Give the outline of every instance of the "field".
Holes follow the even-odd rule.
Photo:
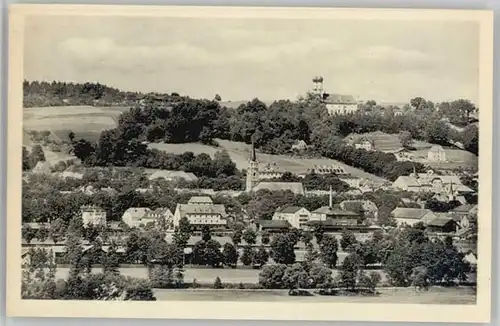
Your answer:
[[[185,268],[184,280],[187,282],[192,282],[194,278],[199,283],[213,283],[217,275],[223,282],[230,283],[258,283],[260,270],[256,269],[241,268],[235,269],[225,268],[221,269],[205,268]],[[136,267],[124,267],[120,268],[120,273],[125,276],[141,278],[148,278],[146,267],[138,266]],[[58,267],[57,270],[56,278],[67,278],[69,272],[69,268],[63,267]],[[387,281],[386,275],[380,271],[382,277],[382,281]],[[100,268],[93,268],[93,272],[97,273],[102,271]],[[337,271],[335,269],[332,274],[336,275]]]
[[[95,139],[99,136],[101,131],[115,127],[120,114],[129,109],[126,107],[104,107],[82,106],[62,106],[58,107],[42,107],[24,108],[23,126],[26,131],[33,130],[41,131],[42,130],[49,130],[55,136],[66,140],[68,136],[69,131],[73,131],[77,138]]]
[[[316,165],[337,165],[343,167],[347,173],[371,180],[377,184],[383,184],[386,180],[335,160],[323,158],[313,159],[294,158],[284,155],[277,155],[265,154],[257,152],[259,162],[263,165],[275,162],[280,170],[295,173],[299,173],[304,172],[308,169],[312,168]],[[216,140],[219,144],[220,148],[196,143],[182,144],[150,143],[150,147],[173,153],[179,154],[187,151],[191,151],[195,154],[208,153],[212,158],[216,152],[221,149],[226,149],[230,155],[231,159],[235,162],[238,169],[244,169],[248,168],[248,162],[251,151],[251,145],[243,143],[224,140]]]
[[[298,297],[288,296],[288,290],[253,290],[214,290],[208,289],[186,290],[156,289],[155,294],[158,301],[249,301],[265,302],[274,301],[327,302],[352,303],[391,303],[414,304],[453,304],[457,305],[472,304],[476,304],[476,294],[473,288],[468,287],[448,288],[432,287],[429,291],[416,293],[412,288],[384,288],[378,289],[380,296],[318,296],[320,295]]]
[[[464,167],[477,168],[478,164],[478,157],[470,152],[464,150],[453,148],[444,148],[448,161],[444,163],[434,163],[426,162],[428,151],[433,145],[433,144],[422,141],[415,140],[413,144],[416,150],[411,152],[417,162],[421,162],[437,169],[450,169]],[[376,131],[376,132],[361,134],[351,134],[344,139],[348,142],[350,142],[361,137],[365,136],[374,141],[376,149],[382,151],[390,151],[400,149],[401,145],[397,134],[388,134]]]

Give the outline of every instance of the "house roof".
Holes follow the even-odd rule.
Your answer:
[[[420,219],[426,215],[427,214],[431,212],[432,211],[428,209],[414,208],[406,208],[398,207],[392,211],[391,214],[392,214],[394,218],[411,219]]]
[[[328,215],[345,216],[351,216],[356,217],[359,215],[356,213],[351,211],[345,210],[335,207],[323,206],[312,212],[315,213],[324,214]]]
[[[468,204],[464,204],[453,209],[452,212],[461,213],[470,213],[470,212],[474,213],[474,210],[477,214],[477,205]]]
[[[151,212],[151,209],[149,208],[137,207],[133,208],[130,208],[125,211],[124,214],[129,214],[132,218],[133,219],[141,219],[143,218]]]
[[[415,178],[411,176],[399,176],[395,182],[395,183],[402,184],[400,183],[404,184],[409,187],[419,187],[420,185],[419,181]]]
[[[261,220],[257,223],[263,228],[291,228],[291,224],[287,221],[283,220]]]
[[[289,190],[296,194],[304,194],[304,189],[302,183],[298,182],[261,182],[256,185],[256,187],[252,190],[257,191],[265,189],[272,191],[284,191]]]
[[[158,208],[153,211],[148,212],[146,216],[149,217],[153,217],[159,215],[169,215],[169,216],[173,215],[169,208]]]
[[[427,222],[426,224],[429,226],[443,227],[444,226],[450,222],[451,222],[454,220],[450,217],[444,217],[440,216],[440,217],[433,219]]]
[[[178,210],[181,218],[187,215],[194,214],[209,214],[220,215],[225,218],[226,212],[224,205],[220,204],[213,204],[209,205],[203,204],[177,204],[176,210]]]
[[[189,199],[188,204],[211,204],[213,203],[212,199],[208,196],[194,196]]]
[[[325,102],[328,104],[357,104],[357,103],[353,96],[351,95],[331,94],[327,94],[327,97]]]
[[[303,208],[304,207],[294,206],[288,206],[283,208],[278,211],[279,213],[292,214],[296,213],[297,212]]]

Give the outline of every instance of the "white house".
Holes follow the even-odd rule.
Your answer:
[[[446,162],[446,153],[442,146],[438,145],[434,145],[436,146],[432,146],[430,150],[428,152],[428,156],[427,160],[430,162]]]
[[[177,204],[173,219],[174,227],[178,227],[180,220],[184,217],[186,217],[192,226],[197,229],[207,225],[213,227],[225,227],[227,224],[227,216],[225,206],[221,204],[214,204],[211,198],[207,196],[194,196],[189,200],[187,204]]]
[[[81,214],[84,226],[85,225],[105,225],[106,223],[106,211],[103,209],[99,207],[89,205],[91,206],[82,206],[81,209]]]
[[[362,138],[354,144],[355,148],[358,149],[363,149],[367,151],[374,151],[375,149],[375,145],[373,141],[365,137]]]
[[[292,146],[292,150],[303,150],[307,149],[308,145],[307,144],[304,140],[299,140],[293,145]]]
[[[277,220],[288,221],[292,227],[299,229],[305,227],[306,223],[310,220],[311,214],[308,210],[302,207],[294,206],[288,206],[275,212],[272,219]]]
[[[398,226],[403,225],[407,225],[412,226],[420,222],[424,223],[424,224],[428,222],[437,218],[437,217],[432,211],[428,209],[416,208],[404,208],[398,207],[391,212],[392,216],[395,220]]]
[[[133,207],[126,210],[122,216],[122,220],[130,227],[140,227],[145,226],[149,223],[155,221],[153,217],[150,216],[151,209],[142,207]]]

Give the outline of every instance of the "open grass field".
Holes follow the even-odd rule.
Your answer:
[[[226,149],[230,155],[231,159],[235,162],[238,169],[247,169],[251,150],[251,145],[239,142],[235,142],[224,140],[217,140],[221,148],[196,143],[182,144],[150,143],[150,147],[172,153],[180,154],[189,150],[195,154],[208,153],[212,158],[216,152],[221,149]],[[347,173],[371,180],[375,183],[380,184],[386,182],[386,180],[335,160],[323,158],[315,159],[310,159],[294,158],[284,155],[274,155],[257,153],[259,162],[263,165],[270,163],[275,162],[281,170],[296,173],[304,172],[308,169],[312,168],[316,165],[337,165],[343,167]]]
[[[201,289],[192,290],[162,289],[155,289],[155,295],[158,301],[232,301],[265,302],[275,301],[312,302],[364,303],[391,303],[414,304],[452,304],[463,305],[476,304],[476,294],[473,288],[469,287],[448,288],[434,287],[429,289],[429,291],[416,293],[412,288],[384,288],[378,289],[379,296],[300,296],[302,297],[289,296],[287,290],[223,290]]]
[[[429,149],[434,145],[427,142],[415,140],[413,146],[417,149],[410,153],[415,157],[415,161],[421,162],[437,169],[450,169],[464,167],[477,168],[478,164],[478,157],[475,155],[467,151],[455,148],[444,148],[446,153],[448,162],[442,163],[432,163],[426,162]],[[351,134],[345,138],[346,142],[350,142],[354,139],[358,139],[364,136],[374,141],[376,150],[385,151],[390,151],[400,149],[401,145],[398,134],[388,134],[377,131],[376,132],[361,134]]]
[[[208,268],[185,268],[184,278],[185,282],[192,282],[194,278],[199,283],[213,283],[216,277],[220,277],[221,281],[227,283],[258,283],[260,270],[256,269],[239,268],[235,269],[227,268],[218,269]],[[124,267],[120,268],[120,273],[125,276],[140,278],[147,278],[148,276],[146,267],[139,266],[137,267]],[[67,278],[69,272],[69,268],[61,267],[57,268],[56,278]],[[382,282],[387,281],[386,275],[381,271],[380,271],[382,278]],[[93,268],[93,272],[97,273],[101,272],[101,268]],[[333,272],[334,276],[339,272],[335,270]]]
[[[35,130],[39,131],[44,130],[49,130],[53,134],[62,139],[67,139],[69,131],[73,131],[77,138],[95,139],[99,136],[101,131],[115,127],[117,123],[117,119],[121,113],[128,110],[128,107],[104,107],[82,106],[60,106],[56,107],[42,107],[24,108],[23,126],[26,131]]]

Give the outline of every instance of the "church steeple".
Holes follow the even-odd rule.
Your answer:
[[[252,144],[251,154],[247,171],[246,180],[246,191],[248,192],[252,191],[253,187],[258,183],[259,178],[258,173],[259,173],[258,164],[255,148],[253,141]]]
[[[251,157],[250,161],[253,162],[257,162],[257,159],[255,149],[254,143],[252,141],[252,146]]]

